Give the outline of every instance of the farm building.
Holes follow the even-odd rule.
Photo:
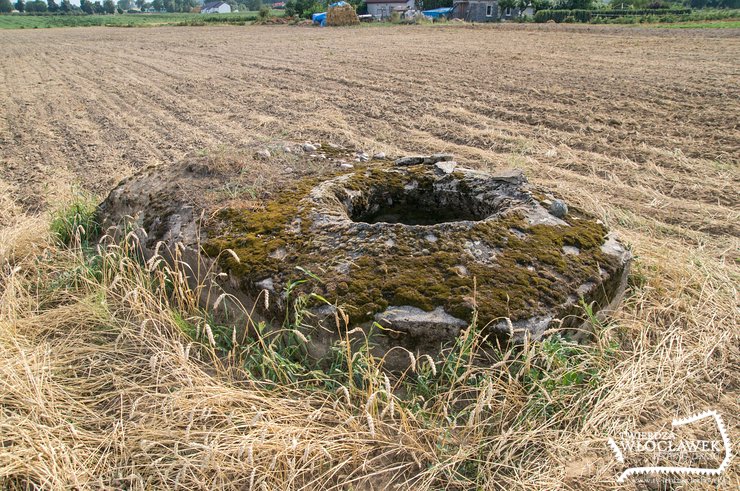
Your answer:
[[[452,17],[471,22],[490,22],[497,21],[499,17],[498,4],[497,0],[459,0],[454,2],[453,6]]]
[[[222,2],[211,2],[203,5],[201,12],[202,14],[225,13],[231,13],[231,8],[228,3]]]
[[[414,0],[366,0],[368,13],[377,19],[385,19],[390,18],[392,13],[396,11],[402,12],[408,10],[414,9],[415,4]]]
[[[451,17],[471,22],[492,22],[500,20],[509,20],[525,16],[531,16],[535,13],[531,3],[524,9],[507,7],[508,8],[500,8],[497,0],[456,0],[454,3]]]

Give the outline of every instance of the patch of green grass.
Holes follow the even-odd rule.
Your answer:
[[[93,196],[80,194],[75,197],[70,203],[53,214],[50,227],[53,235],[58,244],[66,246],[72,246],[76,244],[85,246],[89,243],[90,239],[96,237],[101,229],[96,221],[95,216],[97,201]]]
[[[96,26],[119,27],[189,26],[212,25],[224,24],[229,25],[242,25],[257,19],[258,12],[250,12],[226,14],[172,13],[103,15],[0,15],[0,29],[32,29],[62,27],[92,27]],[[281,16],[285,13],[280,10],[272,10],[271,16]]]
[[[663,24],[651,25],[650,27],[674,29],[710,29],[733,28],[740,28],[740,20],[730,20],[726,21],[706,22],[693,22],[679,23]]]

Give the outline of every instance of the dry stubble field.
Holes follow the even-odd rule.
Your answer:
[[[661,30],[554,26],[454,27],[347,29],[251,28],[65,29],[0,32],[0,228],[2,271],[0,319],[0,484],[13,488],[32,484],[47,488],[114,486],[149,487],[325,487],[353,481],[360,487],[382,487],[390,483],[429,488],[613,489],[619,468],[606,449],[606,436],[626,429],[663,428],[671,418],[707,409],[719,409],[738,442],[738,276],[740,116],[740,36],[736,30]],[[361,416],[370,393],[332,402],[302,393],[240,389],[177,352],[180,341],[139,333],[140,321],[148,317],[167,323],[162,308],[111,294],[103,313],[90,290],[46,303],[33,283],[41,270],[53,275],[75,263],[74,254],[49,247],[47,214],[80,188],[102,197],[118,180],[147,165],[169,163],[188,154],[215,154],[280,141],[321,140],[391,155],[449,150],[466,165],[484,168],[522,167],[530,179],[601,217],[631,245],[637,258],[630,295],[604,335],[620,344],[597,389],[568,399],[552,420],[521,423],[533,393],[499,377],[478,412],[453,428],[449,446],[436,439],[445,426],[404,417],[379,421],[370,433]],[[727,490],[738,486],[737,463],[719,487]],[[94,329],[104,318],[117,335],[108,340]],[[44,250],[59,261],[40,265],[38,257]],[[328,407],[335,415],[324,421],[315,411]],[[157,362],[171,372],[163,381]]]

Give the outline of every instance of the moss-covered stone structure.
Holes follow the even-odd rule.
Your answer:
[[[312,272],[314,279],[300,286],[344,310],[354,325],[381,327],[383,342],[428,352],[453,339],[477,316],[477,324],[503,340],[539,337],[550,327],[573,328],[582,324],[582,300],[603,313],[613,309],[623,293],[632,255],[594,218],[579,210],[566,207],[549,194],[530,185],[520,170],[491,174],[460,167],[445,154],[381,162],[319,179],[297,181],[256,209],[209,204],[189,205],[185,214],[167,185],[174,179],[160,176],[161,189],[145,185],[153,179],[139,177],[122,184],[101,208],[110,223],[124,214],[138,216],[138,224],[150,226],[145,242],[152,245],[158,240],[177,241],[179,231],[192,230],[198,216],[210,217],[201,226],[200,258],[218,258],[218,266],[229,276],[228,284],[246,298],[255,299],[263,289],[271,292],[269,309],[256,305],[263,317],[282,319],[288,310],[284,293],[289,282]],[[318,314],[328,314],[332,309],[318,302],[311,306]],[[188,236],[186,247],[195,252],[195,240]],[[205,173],[211,184],[219,177]],[[148,189],[146,200],[141,198],[142,189]]]

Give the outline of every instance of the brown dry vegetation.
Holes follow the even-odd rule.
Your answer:
[[[605,444],[607,436],[626,430],[665,428],[671,418],[717,408],[738,443],[738,275],[740,115],[740,37],[735,32],[515,26],[494,28],[432,27],[333,29],[265,28],[220,28],[129,30],[97,29],[1,32],[0,162],[0,486],[46,488],[284,488],[382,488],[391,483],[421,489],[614,489],[619,469]],[[597,214],[630,244],[637,257],[628,299],[581,363],[599,372],[599,384],[577,391],[548,391],[511,373],[509,361],[473,373],[487,383],[458,421],[445,420],[450,400],[472,396],[456,386],[421,413],[398,402],[392,412],[379,374],[368,374],[369,387],[334,394],[297,385],[273,388],[213,364],[207,349],[193,347],[189,356],[172,311],[193,314],[192,293],[178,289],[174,299],[151,291],[149,273],[136,264],[111,257],[111,271],[101,279],[84,275],[82,253],[51,244],[46,212],[68,199],[74,186],[103,196],[119,179],[148,164],[168,163],[192,152],[215,156],[271,141],[325,140],[390,155],[450,150],[465,164],[484,168],[523,167],[532,181]],[[509,355],[527,365],[546,355],[535,344]],[[736,462],[718,489],[738,489],[740,481]],[[555,409],[546,419],[531,410],[543,401]],[[254,172],[271,180],[269,165]],[[684,489],[717,488],[689,483]]]

